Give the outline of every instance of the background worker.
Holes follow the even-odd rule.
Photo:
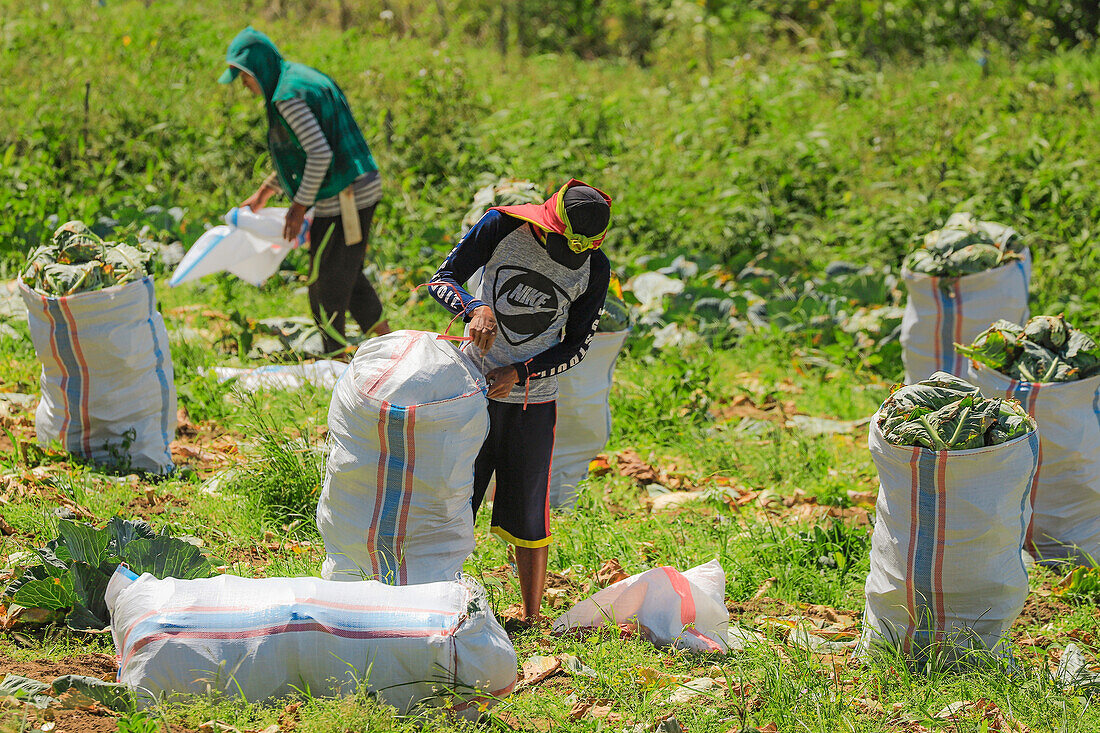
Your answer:
[[[380,321],[383,304],[362,271],[370,226],[381,192],[381,179],[370,149],[353,117],[345,95],[331,78],[313,68],[285,60],[269,38],[249,26],[231,41],[226,56],[229,67],[218,80],[227,85],[239,77],[248,89],[265,100],[268,124],[268,148],[276,170],[242,205],[258,212],[273,194],[284,192],[293,200],[285,219],[284,236],[293,240],[300,230],[306,212],[312,205],[315,214],[310,229],[310,272],[308,290],[311,312],[322,332],[325,353],[344,349],[345,314],[350,311],[364,333],[389,333],[388,322]]]
[[[537,619],[543,594],[550,538],[548,491],[556,419],[557,375],[581,361],[597,328],[609,281],[610,263],[599,249],[610,223],[610,196],[581,182],[572,179],[545,203],[491,208],[453,249],[428,286],[434,298],[467,321],[466,333],[472,340],[466,352],[481,366],[489,384],[490,432],[475,462],[473,506],[475,517],[494,471],[497,479],[490,530],[514,547],[526,621]],[[475,297],[462,286],[481,267],[484,271]]]

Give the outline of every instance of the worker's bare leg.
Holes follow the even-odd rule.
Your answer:
[[[545,546],[534,548],[521,547],[517,546],[515,550],[515,556],[524,608],[524,615],[527,620],[534,620],[539,616],[545,585],[549,547]]]

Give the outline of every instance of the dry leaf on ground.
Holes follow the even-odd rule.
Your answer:
[[[536,655],[525,661],[522,666],[522,676],[516,687],[516,691],[539,683],[562,670],[562,661],[556,657]]]
[[[678,507],[693,501],[699,500],[704,497],[705,492],[701,491],[687,491],[683,492],[673,492],[645,499],[651,511],[660,511]]]
[[[619,473],[633,479],[643,486],[656,483],[673,491],[677,491],[695,487],[695,482],[685,475],[675,471],[679,467],[676,461],[669,461],[667,469],[655,466],[643,460],[634,449],[625,449],[617,454],[617,461]]]
[[[623,570],[623,569],[618,559],[613,558],[604,562],[596,573],[596,580],[598,585],[605,586],[613,584],[630,576]]]
[[[605,719],[612,723],[621,720],[621,715],[611,711],[614,704],[612,700],[603,698],[587,698],[574,703],[568,714],[570,720],[579,720],[586,717],[597,719]]]

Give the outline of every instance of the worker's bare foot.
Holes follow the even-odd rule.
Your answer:
[[[548,627],[552,621],[544,615],[526,616],[522,604],[514,604],[500,613],[500,619],[506,632],[510,634],[517,634],[532,628],[539,628]]]
[[[386,335],[392,332],[388,320],[383,320],[375,324],[370,331],[370,334],[376,336],[381,336]]]

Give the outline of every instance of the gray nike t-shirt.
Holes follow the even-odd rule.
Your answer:
[[[524,361],[560,343],[567,318],[569,305],[583,294],[589,285],[591,262],[587,261],[574,271],[552,259],[527,226],[520,226],[502,239],[486,264],[475,297],[490,305],[498,321],[498,333],[489,352],[483,352],[471,343],[465,349],[484,373],[494,368]],[[510,403],[545,402],[556,399],[558,390],[556,375],[516,384],[507,396],[495,399]]]

